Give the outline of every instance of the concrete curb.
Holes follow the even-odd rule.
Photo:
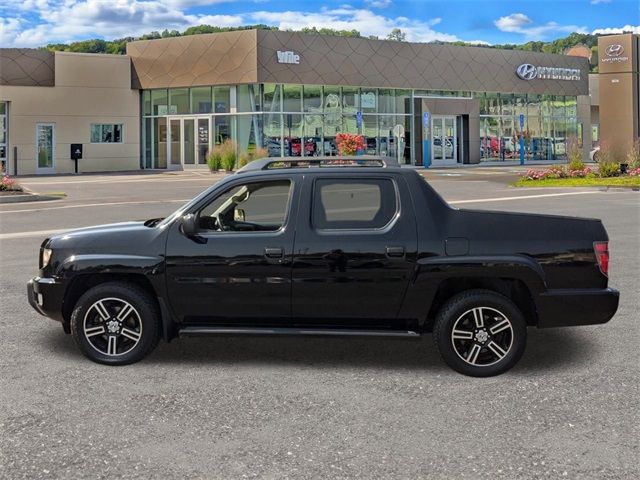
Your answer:
[[[42,195],[38,194],[24,193],[25,194],[11,195],[4,195],[0,196],[0,204],[22,203],[29,202],[59,200],[67,197],[65,196]]]

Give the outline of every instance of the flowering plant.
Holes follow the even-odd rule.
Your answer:
[[[628,175],[631,176],[640,176],[640,167],[633,169],[627,171]]]
[[[573,169],[561,166],[553,166],[540,170],[530,169],[520,175],[526,180],[538,180],[549,179],[572,178],[583,178],[593,176],[595,175],[592,169],[588,167]]]
[[[23,189],[19,185],[15,180],[10,178],[8,174],[2,172],[0,180],[0,191],[20,191]]]
[[[355,155],[359,151],[364,150],[364,137],[361,135],[345,133],[338,133],[336,136],[336,141],[337,145],[340,155]]]

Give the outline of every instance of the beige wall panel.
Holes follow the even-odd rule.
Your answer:
[[[13,172],[13,147],[18,147],[18,174],[36,174],[36,156],[35,147],[37,123],[53,123],[55,127],[55,159],[54,164],[56,173],[69,173],[74,171],[74,163],[70,158],[70,143],[83,143],[83,159],[79,161],[79,171],[115,171],[139,169],[139,92],[128,88],[106,88],[54,87],[48,88],[11,86],[2,88],[3,100],[9,100],[9,168]],[[123,123],[123,143],[115,144],[90,144],[90,127],[91,123]]]
[[[66,86],[71,87],[75,86],[82,87],[89,86],[93,87],[120,88],[130,89],[131,61],[129,57],[121,55],[87,54],[56,52],[55,57],[55,83],[56,87]]]
[[[600,101],[599,111],[601,122],[600,127],[601,141],[614,148],[628,148],[632,143],[636,126],[636,121],[633,102],[634,74],[630,73],[619,73],[603,75],[600,82]]]

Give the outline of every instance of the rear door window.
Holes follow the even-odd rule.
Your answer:
[[[315,229],[322,230],[374,230],[383,228],[391,222],[398,210],[398,200],[395,186],[393,181],[387,178],[373,179],[327,179],[317,179],[314,185],[312,223]]]

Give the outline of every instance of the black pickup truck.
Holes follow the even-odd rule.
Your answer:
[[[608,236],[600,220],[557,216],[462,210],[450,207],[415,170],[401,168],[389,159],[372,157],[304,159],[259,159],[200,194],[167,218],[90,227],[46,238],[40,249],[39,274],[28,283],[28,301],[39,313],[59,321],[87,357],[97,362],[119,366],[138,361],[150,353],[162,337],[166,342],[177,336],[227,334],[379,336],[415,338],[430,331],[445,362],[459,372],[474,376],[492,376],[510,369],[523,355],[528,327],[554,327],[605,323],[612,318],[618,307],[618,292],[608,287]]]

